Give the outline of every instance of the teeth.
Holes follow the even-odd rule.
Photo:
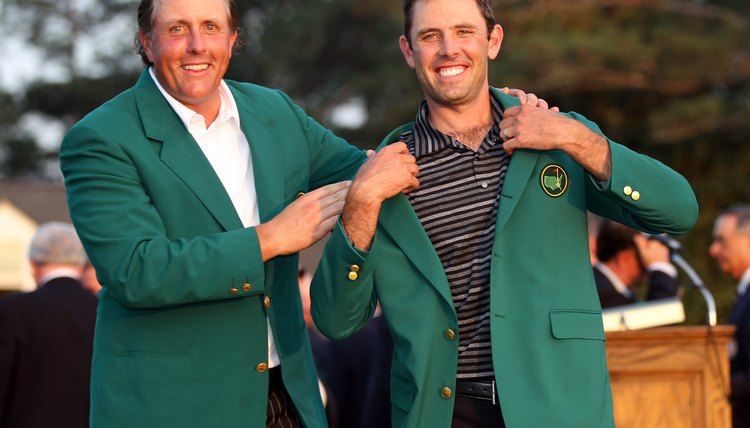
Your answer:
[[[439,74],[444,77],[448,77],[453,76],[460,74],[464,71],[464,67],[460,66],[456,66],[456,67],[443,68],[439,70]]]
[[[183,66],[183,69],[188,70],[192,70],[196,71],[200,70],[204,70],[208,68],[208,64],[200,64],[198,65],[187,65]]]

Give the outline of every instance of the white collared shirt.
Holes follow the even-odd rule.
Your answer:
[[[746,269],[741,278],[739,282],[737,287],[737,291],[738,297],[740,297],[744,295],[750,285],[750,268]]]
[[[599,269],[612,284],[617,291],[624,296],[631,298],[633,297],[633,293],[627,285],[620,279],[618,275],[613,272],[610,268],[603,263],[597,262],[595,266]]]
[[[223,80],[220,82],[219,89],[221,104],[219,112],[215,120],[207,128],[204,117],[186,106],[167,93],[156,78],[152,67],[149,72],[157,87],[184,124],[199,146],[213,168],[230,198],[244,227],[251,227],[260,224],[257,200],[250,149],[248,141],[240,126],[240,117],[236,102],[229,88]],[[268,321],[268,366],[274,367],[280,364],[271,328]]]
[[[70,268],[64,267],[60,267],[51,270],[41,277],[39,281],[39,286],[42,287],[51,280],[64,277],[79,280],[81,272],[80,269]]]

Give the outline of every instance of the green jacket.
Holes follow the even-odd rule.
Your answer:
[[[145,70],[136,84],[79,121],[65,136],[60,153],[71,217],[103,285],[97,318],[92,373],[91,423],[93,427],[264,427],[267,402],[268,372],[257,365],[267,362],[267,318],[271,325],[283,370],[284,382],[306,427],[321,427],[326,425],[308,338],[302,314],[297,275],[298,256],[278,257],[263,264],[255,228],[244,228],[222,184],[202,152]],[[273,218],[301,192],[351,177],[366,156],[315,122],[280,92],[248,84],[228,81],[240,113],[242,129],[250,144],[261,223]],[[263,305],[267,295],[271,306]]]
[[[698,210],[694,195],[686,179],[662,164],[610,141],[613,169],[611,178],[604,189],[563,151],[516,150],[512,156],[500,198],[491,263],[491,329],[493,362],[503,415],[508,428],[600,428],[614,426],[600,305],[591,270],[587,234],[587,210],[650,233],[685,233],[695,222]],[[347,337],[367,322],[379,302],[393,338],[395,346],[391,381],[392,416],[395,427],[450,428],[454,401],[458,347],[457,318],[443,266],[406,197],[400,194],[382,204],[377,230],[369,253],[354,250],[339,223],[328,243],[312,286],[313,316],[320,331],[332,338]],[[517,103],[517,99],[493,92],[505,108]],[[412,125],[394,130],[382,144],[389,144]],[[600,133],[596,125],[573,112],[567,114]],[[560,174],[555,165],[567,173],[567,187]]]

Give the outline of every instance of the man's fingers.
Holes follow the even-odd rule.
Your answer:
[[[351,184],[350,180],[333,183],[319,188],[309,192],[303,196],[307,198],[320,199],[339,193],[337,192],[347,191]]]

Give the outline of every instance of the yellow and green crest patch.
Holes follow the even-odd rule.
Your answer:
[[[542,188],[546,194],[552,197],[559,197],[566,191],[568,184],[568,177],[566,171],[558,165],[554,164],[547,165],[542,171],[540,178]]]

